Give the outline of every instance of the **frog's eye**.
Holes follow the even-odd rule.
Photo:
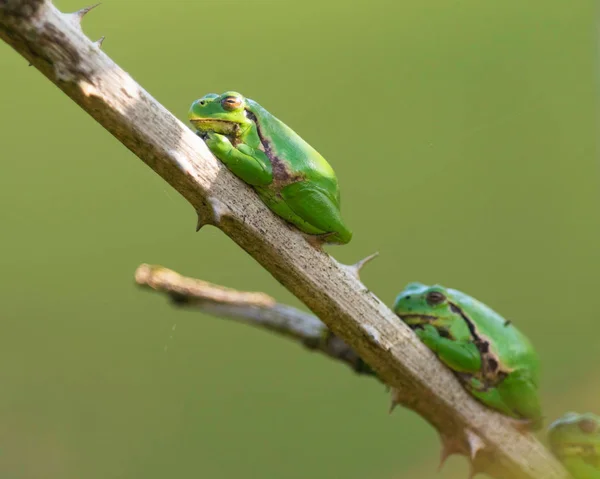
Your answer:
[[[439,304],[445,301],[446,299],[445,295],[440,292],[436,291],[429,291],[431,292],[427,293],[426,300],[428,304],[433,305]]]
[[[229,96],[229,97],[224,98],[221,102],[223,109],[231,111],[240,108],[242,105],[242,100],[238,97],[233,96]]]
[[[596,423],[593,420],[584,418],[578,422],[578,425],[581,431],[587,434],[591,434],[595,432],[597,427]]]

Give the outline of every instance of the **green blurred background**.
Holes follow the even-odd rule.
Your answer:
[[[534,342],[543,360],[543,399],[548,420],[570,410],[600,412],[598,287],[599,193],[596,1],[576,0],[424,0],[349,2],[339,0],[171,1],[106,0],[83,23],[92,40],[106,34],[104,50],[182,121],[192,100],[206,93],[235,89],[256,100],[295,129],[332,163],[341,181],[344,217],[355,233],[349,246],[328,248],[341,261],[352,262],[377,250],[382,254],[363,273],[365,283],[388,304],[408,281],[437,282],[467,291],[513,320]],[[266,333],[210,317],[172,309],[163,298],[135,288],[133,271],[142,262],[163,264],[182,273],[240,289],[262,290],[292,305],[302,305],[223,234],[211,227],[196,234],[194,210],[171,188],[5,44],[0,44],[1,89],[0,252],[0,475],[1,479],[212,478],[396,479],[418,477],[463,478],[467,470],[465,459],[454,457],[437,476],[438,440],[432,428],[406,409],[387,415],[388,398],[381,384]],[[70,12],[83,6],[79,1],[63,0],[57,6]]]

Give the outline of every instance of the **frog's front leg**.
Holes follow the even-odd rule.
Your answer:
[[[273,179],[271,162],[263,151],[242,144],[235,148],[226,136],[214,133],[208,133],[205,140],[207,145],[213,154],[221,161],[237,176],[247,183],[254,186],[265,186],[270,184]]]
[[[468,373],[477,373],[481,368],[481,358],[478,348],[471,342],[461,342],[441,336],[436,328],[432,324],[427,324],[415,331],[415,332],[428,348],[435,352],[441,361],[454,371]]]
[[[471,377],[466,383],[466,388],[474,397],[487,406],[501,413],[514,419],[515,423],[520,420],[515,418],[519,417],[515,412],[506,402],[497,388],[493,387],[489,388],[477,378]]]

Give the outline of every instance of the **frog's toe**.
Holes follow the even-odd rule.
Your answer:
[[[322,246],[328,243],[328,238],[329,238],[336,233],[315,234],[303,233],[302,234],[308,243],[314,248],[322,252]]]
[[[511,418],[508,420],[514,428],[520,433],[524,435],[530,434],[532,430],[539,428],[539,421],[531,419]]]

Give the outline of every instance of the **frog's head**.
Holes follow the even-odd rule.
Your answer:
[[[600,460],[600,417],[590,413],[580,414],[569,412],[549,426],[548,436],[551,448],[556,456],[560,458],[575,457],[579,457],[594,461]]]
[[[228,136],[238,136],[243,129],[243,126],[249,124],[250,122],[246,115],[246,98],[237,92],[230,91],[219,95],[212,93],[208,94],[193,102],[190,108],[188,115],[189,120],[199,133],[205,133],[212,132]]]
[[[394,312],[409,326],[414,329],[427,324],[432,324],[438,329],[449,328],[453,323],[457,315],[455,308],[449,301],[449,291],[442,286],[438,285],[429,286],[421,283],[414,282],[407,285],[405,289],[397,296],[393,308]]]

